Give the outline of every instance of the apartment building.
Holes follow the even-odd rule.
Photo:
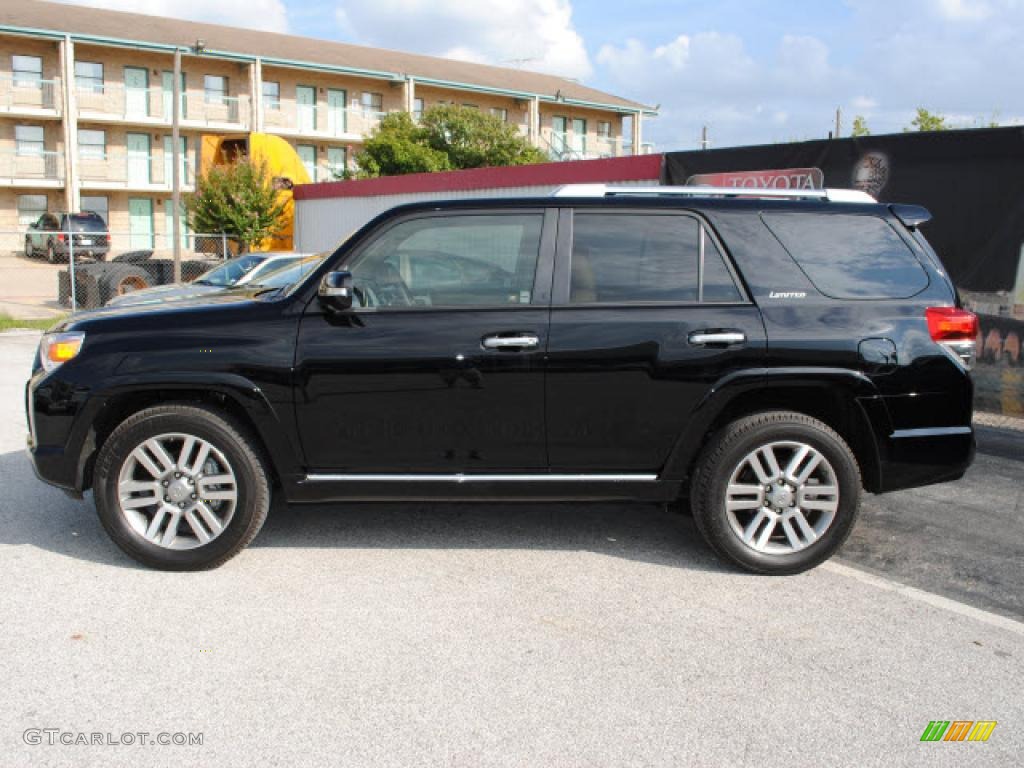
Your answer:
[[[416,115],[435,104],[454,103],[485,110],[512,124],[554,160],[612,157],[651,151],[643,141],[643,120],[656,114],[650,107],[555,76],[307,38],[33,0],[4,0],[0,8],[0,231],[24,228],[45,210],[93,210],[104,216],[113,232],[130,232],[132,245],[167,245],[171,214],[173,71],[174,50],[181,51],[181,177],[184,190],[193,189],[202,134],[264,132],[280,135],[293,145],[313,180],[334,180],[351,164],[353,153],[386,113],[403,110]]]

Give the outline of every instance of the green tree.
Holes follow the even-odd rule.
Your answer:
[[[394,113],[385,117],[367,139],[355,157],[358,169],[354,175],[359,178],[506,165],[518,165],[541,162],[546,159],[542,152],[534,147],[512,126],[494,116],[476,109],[452,105],[441,105],[426,109],[418,123],[407,112]]]
[[[354,175],[361,178],[450,170],[451,166],[446,154],[427,145],[421,129],[407,112],[396,112],[385,116],[364,142],[362,149],[356,153],[355,160],[358,170]]]
[[[871,132],[867,124],[866,119],[862,116],[859,115],[854,118],[852,125],[851,134],[852,137],[862,137],[871,135]]]
[[[452,168],[461,169],[494,166],[522,165],[542,162],[547,159],[539,149],[531,145],[523,135],[512,125],[490,114],[477,109],[453,105],[440,105],[424,111],[420,124],[423,136],[428,146],[447,155]]]
[[[228,165],[211,167],[207,173],[197,179],[196,191],[184,197],[184,206],[191,229],[196,232],[225,233],[238,242],[241,251],[247,251],[263,240],[278,233],[284,224],[282,216],[287,201],[278,199],[278,193],[271,185],[265,165],[241,159]]]
[[[922,107],[917,107],[916,114],[909,127],[905,129],[906,132],[913,131],[925,132],[930,131],[941,131],[949,129],[945,117],[937,113],[933,113]]]

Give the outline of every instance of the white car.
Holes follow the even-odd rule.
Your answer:
[[[190,283],[164,285],[126,293],[112,298],[107,304],[120,306],[151,303],[193,298],[232,287],[241,286],[251,282],[255,284],[260,282],[261,277],[307,258],[310,254],[291,252],[253,252],[229,259],[208,271]]]

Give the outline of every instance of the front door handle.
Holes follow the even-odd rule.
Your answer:
[[[533,334],[515,334],[517,335],[503,336],[496,335],[484,337],[481,345],[486,349],[533,349],[539,347],[539,337]]]
[[[689,334],[688,339],[690,344],[695,346],[718,345],[726,345],[741,344],[746,341],[746,337],[744,333],[740,331],[696,331]]]

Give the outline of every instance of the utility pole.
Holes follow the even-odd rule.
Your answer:
[[[835,117],[835,129],[834,134],[835,138],[841,138],[841,127],[842,111],[841,107],[837,107]]]
[[[710,145],[708,134],[708,128],[706,124],[702,128],[701,145],[701,149],[705,150],[709,149]]]
[[[181,283],[181,250],[180,191],[181,180],[180,176],[181,166],[180,136],[181,86],[181,50],[176,45],[174,53],[172,99],[172,194],[173,278],[175,283]]]

